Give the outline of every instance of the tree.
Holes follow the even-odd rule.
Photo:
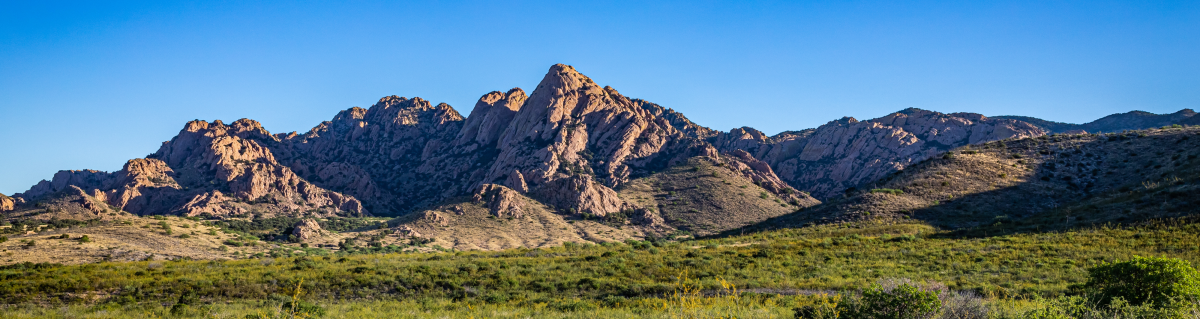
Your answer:
[[[1101,304],[1107,305],[1118,297],[1133,305],[1141,305],[1149,303],[1155,307],[1174,307],[1180,305],[1184,300],[1200,296],[1200,275],[1188,262],[1175,258],[1163,258],[1134,256],[1130,261],[1106,263],[1088,270],[1090,277],[1084,288],[1089,292],[1095,294]]]

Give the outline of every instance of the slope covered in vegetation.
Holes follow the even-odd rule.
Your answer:
[[[959,237],[918,223],[833,225],[773,231],[725,238],[678,242],[630,242],[599,245],[574,245],[541,249],[516,249],[494,252],[407,253],[399,254],[345,254],[316,249],[275,252],[277,257],[227,261],[151,261],[76,265],[18,264],[0,269],[0,295],[4,304],[44,305],[71,304],[96,306],[82,312],[104,309],[160,309],[165,304],[188,303],[195,307],[232,302],[284,302],[300,285],[306,301],[330,306],[398,299],[425,306],[424,311],[470,311],[468,306],[527,311],[531,309],[564,312],[604,309],[632,312],[662,309],[680,289],[678,281],[684,271],[695,289],[710,296],[732,285],[755,301],[756,309],[774,309],[776,314],[789,314],[792,308],[812,301],[809,294],[864,287],[886,277],[940,282],[951,290],[976,292],[997,302],[1020,297],[1061,295],[1087,278],[1086,269],[1106,261],[1126,260],[1136,255],[1175,257],[1195,264],[1200,258],[1195,234],[1200,232],[1200,225],[1179,220],[1127,228],[1090,228],[1059,232],[1016,234],[986,237]]]
[[[1052,230],[1108,223],[1136,223],[1154,219],[1187,216],[1200,212],[1200,196],[1194,196],[1200,181],[1200,127],[1176,127],[1108,134],[1056,135],[1017,140],[1001,141],[958,149],[891,175],[879,181],[863,185],[840,198],[756,225],[757,229],[796,227],[812,224],[875,220],[880,221],[920,220],[942,228],[978,232],[982,235],[1004,232]]]

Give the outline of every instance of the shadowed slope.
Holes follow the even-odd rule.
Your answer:
[[[1129,132],[1124,134],[1088,135],[1057,135],[989,143],[976,147],[962,148],[936,159],[932,159],[851,192],[843,198],[756,225],[755,229],[802,226],[808,224],[876,220],[898,220],[915,219],[946,228],[988,231],[994,234],[1004,231],[1057,229],[1110,222],[1136,222],[1159,218],[1186,216],[1200,212],[1200,197],[1190,195],[1200,188],[1200,128],[1177,128]]]

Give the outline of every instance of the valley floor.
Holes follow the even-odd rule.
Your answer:
[[[794,308],[821,300],[819,294],[858,290],[884,279],[903,278],[944,285],[950,290],[972,292],[987,302],[995,317],[1012,317],[1044,299],[1069,293],[1069,286],[1087,280],[1087,268],[1109,261],[1126,260],[1136,255],[1174,257],[1194,264],[1200,260],[1200,224],[1172,220],[1131,227],[1094,227],[1057,232],[1021,233],[988,237],[953,235],[919,223],[830,225],[682,242],[630,242],[497,251],[367,254],[328,253],[322,256],[265,257],[238,260],[106,262],[76,265],[18,264],[0,268],[0,318],[38,317],[93,318],[165,316],[202,317],[245,317],[246,313],[270,315],[297,300],[296,304],[331,318],[375,317],[384,312],[392,317],[558,317],[686,317],[690,311],[698,314],[692,317],[790,318]]]

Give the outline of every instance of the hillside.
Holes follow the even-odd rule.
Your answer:
[[[743,150],[768,163],[781,178],[797,189],[805,191],[822,200],[838,195],[844,190],[859,184],[873,181],[925,159],[957,147],[1004,139],[1040,136],[1045,132],[1041,129],[1021,121],[991,118],[971,113],[954,113],[948,114],[912,108],[879,118],[862,121],[849,117],[833,121],[814,129],[781,133],[771,137],[751,128],[741,128],[718,134],[707,139],[723,151]]]
[[[766,166],[749,158],[695,157],[684,163],[626,183],[617,189],[617,197],[643,208],[626,210],[601,216],[588,213],[578,214],[550,207],[506,186],[487,184],[472,196],[451,200],[449,204],[395,219],[390,223],[402,234],[437,246],[465,250],[495,250],[521,247],[540,248],[559,246],[565,243],[598,243],[661,238],[686,239],[693,235],[709,235],[738,228],[791,212],[798,208],[818,204],[815,200],[798,193],[775,195],[770,189],[784,187],[782,182],[768,174],[745,176],[755,170],[746,164]]]
[[[843,197],[753,226],[757,229],[857,221],[917,220],[944,228],[996,233],[1000,232],[1062,229],[1108,223],[1137,223],[1149,220],[1193,215],[1200,211],[1200,197],[1192,195],[1200,185],[1200,127],[1187,127],[1104,134],[1058,135],[995,142],[957,149],[846,193]]]
[[[1184,109],[1174,113],[1164,114],[1157,114],[1141,111],[1134,111],[1109,115],[1091,122],[1080,124],[1065,123],[1049,121],[1027,116],[993,116],[996,118],[1018,120],[1032,124],[1052,134],[1067,133],[1101,133],[1120,132],[1128,130],[1138,130],[1168,126],[1176,124],[1185,125],[1196,125],[1200,118],[1194,117],[1197,113],[1190,109]]]

